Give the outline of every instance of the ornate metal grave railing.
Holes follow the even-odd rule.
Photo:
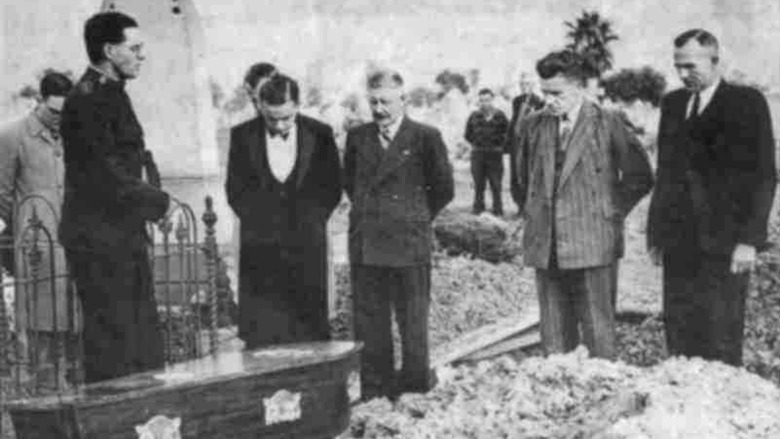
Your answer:
[[[12,399],[64,392],[83,383],[80,308],[75,286],[69,277],[64,250],[57,239],[58,211],[45,197],[34,195],[18,202],[16,219],[8,232],[0,235],[0,270],[2,293],[0,304],[0,407]],[[231,318],[235,312],[235,304],[231,302],[231,291],[217,245],[214,226],[217,220],[211,197],[206,197],[203,221],[206,237],[201,241],[198,232],[198,220],[189,205],[175,199],[164,219],[148,228],[150,239],[149,252],[160,319],[160,330],[165,341],[165,356],[168,364],[208,355],[227,342],[224,329],[232,325]]]

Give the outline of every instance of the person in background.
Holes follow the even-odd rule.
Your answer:
[[[651,190],[653,178],[647,155],[625,124],[623,117],[587,99],[581,58],[577,53],[567,50],[549,53],[536,64],[548,107],[521,120],[510,142],[517,153],[511,175],[512,196],[520,207],[525,223],[523,232],[524,264],[535,268],[537,292],[539,298],[542,344],[547,354],[566,352],[575,349],[582,340],[593,356],[609,359],[616,357],[614,295],[617,261],[623,254],[622,232],[623,220],[639,200]]]
[[[63,142],[65,169],[65,191],[59,233],[82,306],[84,318],[83,341],[85,382],[90,383],[163,367],[165,358],[148,248],[147,222],[161,221],[168,209],[171,197],[161,189],[160,176],[150,151],[145,147],[143,132],[125,88],[127,82],[137,77],[145,60],[144,39],[138,24],[133,18],[118,12],[104,12],[89,17],[84,28],[84,37],[90,65],[66,100],[62,112],[61,130]]]
[[[261,84],[258,95],[259,116],[232,129],[225,187],[229,205],[240,219],[241,227],[240,268],[238,318],[239,335],[249,349],[283,343],[329,340],[330,336],[327,282],[327,221],[340,200],[342,191],[340,162],[332,131],[328,125],[299,113],[300,93],[297,82],[286,76],[277,74]]]
[[[525,72],[520,75],[519,84],[521,93],[512,100],[512,116],[509,123],[505,140],[506,143],[505,152],[509,157],[510,169],[516,158],[516,151],[513,150],[510,140],[516,131],[519,121],[532,113],[542,109],[545,104],[543,98],[534,93],[534,83],[530,74]],[[518,214],[520,214],[520,206],[518,206]]]
[[[258,93],[259,93],[260,86],[273,76],[278,73],[278,69],[273,64],[265,62],[260,62],[250,66],[245,75],[243,84],[247,93],[250,97],[253,106],[259,111]]]
[[[42,77],[39,87],[40,102],[33,112],[21,120],[6,127],[0,133],[0,218],[3,226],[8,225],[12,239],[7,245],[22,244],[13,253],[12,271],[27,280],[33,277],[30,254],[34,238],[33,211],[39,223],[37,246],[42,256],[37,262],[37,282],[17,282],[14,314],[20,339],[26,348],[33,341],[39,367],[53,369],[57,361],[66,360],[55,355],[57,340],[65,340],[67,360],[77,357],[78,345],[77,341],[81,327],[81,318],[77,299],[69,284],[64,251],[59,244],[57,236],[64,191],[64,165],[60,126],[61,114],[65,99],[73,87],[72,81],[64,74],[51,70]],[[60,368],[60,382],[65,382],[65,368]],[[51,233],[50,238],[42,229]]]
[[[776,188],[775,144],[768,104],[762,93],[753,88],[731,84],[721,77],[719,43],[714,34],[702,29],[691,29],[674,38],[673,62],[684,87],[667,94],[662,101],[658,143],[657,185],[652,198],[648,220],[648,249],[654,259],[663,266],[663,315],[669,355],[697,356],[737,366],[742,365],[745,309],[750,274],[756,263],[757,252],[768,247],[767,224]]]
[[[431,277],[432,221],[454,196],[453,172],[441,134],[437,129],[412,120],[405,115],[406,94],[402,77],[396,71],[378,70],[367,77],[367,93],[374,121],[354,128],[348,133],[344,159],[345,189],[352,203],[349,228],[349,247],[355,338],[364,343],[361,353],[361,391],[364,399],[381,396],[394,397],[403,392],[426,392],[434,385],[436,379],[429,366],[428,329]],[[395,377],[391,317],[394,309],[401,338],[403,364],[400,376]]]
[[[473,112],[467,120],[464,137],[472,145],[471,158],[471,171],[474,183],[475,192],[472,210],[476,216],[485,210],[484,191],[488,183],[492,194],[492,213],[497,216],[503,216],[503,207],[501,189],[503,174],[503,158],[505,147],[505,138],[509,123],[504,113],[493,105],[494,95],[492,90],[486,88],[479,91],[479,109]]]
[[[278,72],[277,67],[271,63],[263,62],[258,62],[249,67],[244,76],[243,81],[243,86],[247,94],[250,98],[254,111],[253,116],[249,118],[252,120],[258,116],[262,116],[258,100],[259,87]],[[240,270],[237,269],[241,266],[240,256],[241,238],[240,233],[241,227],[239,218],[234,213],[233,218],[233,228],[231,240],[232,260],[230,264],[233,268],[230,273],[238,273],[240,279]]]
[[[519,82],[520,94],[512,100],[512,116],[509,125],[509,130],[513,130],[519,120],[544,107],[544,99],[534,93],[534,83],[531,75],[525,72],[520,75]]]

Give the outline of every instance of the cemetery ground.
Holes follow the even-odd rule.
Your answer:
[[[437,387],[426,395],[407,394],[394,401],[377,399],[354,406],[350,428],[342,438],[565,438],[584,437],[607,438],[767,438],[780,436],[780,422],[773,413],[780,409],[780,337],[780,253],[774,249],[763,255],[752,280],[748,300],[744,348],[745,368],[737,368],[699,359],[669,358],[665,352],[661,315],[661,268],[653,265],[645,250],[645,227],[649,197],[644,198],[625,221],[626,252],[620,264],[617,335],[619,362],[612,363],[590,358],[584,350],[544,359],[538,346],[477,362],[467,362],[442,369],[446,374]],[[471,234],[462,246],[439,242],[433,259],[430,334],[432,352],[463,334],[489,324],[519,315],[537,302],[532,269],[522,266],[521,248],[514,242],[520,239],[522,224],[506,189],[503,194],[506,216],[500,220],[486,214],[476,217],[471,214],[472,190],[468,162],[455,162],[456,198],[437,220],[437,235],[441,237],[442,223],[467,223],[487,232]],[[350,337],[349,275],[345,257],[337,255],[337,311],[333,327],[337,339]],[[469,242],[491,234],[493,229],[506,238],[503,246],[479,245],[466,252]],[[773,214],[769,233],[774,242],[780,235],[780,223]],[[334,219],[334,232],[346,227],[345,208]]]

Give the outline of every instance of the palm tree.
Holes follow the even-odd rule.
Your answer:
[[[613,56],[608,44],[620,38],[613,32],[611,22],[605,19],[597,12],[591,12],[583,11],[582,15],[573,22],[563,22],[568,29],[566,37],[569,41],[566,47],[582,55],[586,61],[586,65],[589,75],[599,77],[613,66]]]

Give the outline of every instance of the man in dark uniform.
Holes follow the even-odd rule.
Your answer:
[[[484,193],[487,182],[490,187],[493,202],[492,211],[495,216],[503,216],[503,207],[501,195],[501,188],[503,173],[503,158],[505,138],[508,126],[508,121],[504,113],[493,105],[494,93],[486,88],[479,91],[479,109],[471,114],[467,122],[465,132],[465,139],[472,145],[471,160],[471,170],[474,183],[475,195],[473,205],[473,214],[481,214],[485,209]]]
[[[158,315],[153,289],[145,226],[147,221],[157,221],[166,214],[170,197],[160,189],[159,174],[149,151],[145,150],[143,132],[124,87],[126,81],[136,77],[144,60],[142,39],[136,21],[122,13],[108,12],[95,15],[85,23],[84,39],[91,64],[65,103],[62,115],[62,134],[65,156],[65,191],[60,234],[83,307],[84,321],[84,365],[86,382],[99,381],[164,366],[163,342],[158,327]],[[141,177],[145,168],[148,182]]]
[[[239,334],[249,349],[275,344],[329,339],[327,288],[327,221],[340,200],[342,191],[340,163],[332,129],[323,123],[298,113],[299,103],[299,87],[295,81],[285,75],[276,75],[260,86],[258,101],[261,115],[235,127],[231,131],[226,187],[227,200],[241,222],[241,254],[239,298]]]

